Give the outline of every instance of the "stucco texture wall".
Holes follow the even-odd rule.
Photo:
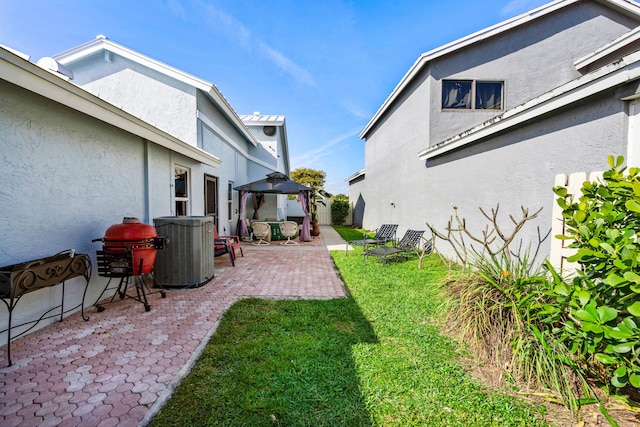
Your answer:
[[[551,215],[554,199],[552,189],[556,174],[584,171],[588,172],[606,169],[606,156],[626,154],[627,117],[624,104],[610,91],[584,103],[556,113],[506,134],[475,143],[468,147],[425,162],[420,162],[420,172],[413,173],[404,168],[397,168],[393,180],[377,180],[377,197],[368,197],[364,220],[368,224],[391,222],[400,224],[401,229],[414,228],[425,229],[426,222],[443,232],[453,212],[451,205],[458,206],[460,216],[465,218],[469,229],[478,237],[487,223],[479,210],[480,206],[488,213],[499,205],[499,221],[505,232],[513,229],[509,215],[517,219],[521,217],[521,207],[529,208],[530,214],[543,207],[538,218],[523,229],[519,235],[525,246],[538,243],[539,235],[545,237],[551,228]],[[539,260],[548,255],[551,235],[540,246]],[[452,252],[447,244],[439,243],[438,249],[452,257]],[[368,168],[365,181],[370,181]],[[387,199],[394,201],[395,207],[391,206]]]
[[[91,243],[92,239],[101,238],[110,225],[121,222],[124,216],[141,218],[170,215],[170,187],[172,175],[168,168],[170,152],[154,145],[148,151],[149,167],[145,168],[144,142],[135,136],[0,80],[0,167],[4,172],[3,184],[0,188],[0,265],[4,266],[52,255],[67,249],[74,249],[79,253],[89,253],[95,265],[95,251],[101,248],[101,243]],[[14,318],[14,324],[39,316],[44,309],[59,304],[60,288],[50,288],[24,296]],[[86,303],[92,304],[105,284],[94,269]],[[67,290],[68,307],[79,303],[80,281],[74,279]],[[8,316],[5,310],[0,310],[0,331],[6,324]],[[145,181],[149,182],[149,192],[145,188]]]
[[[511,109],[580,76],[572,62],[592,52],[635,27],[638,23],[626,17],[614,13],[595,2],[585,1],[557,12],[541,20],[537,20],[511,31],[505,36],[492,38],[436,60],[431,65],[430,72],[432,77],[429,81],[433,95],[430,100],[431,127],[428,142],[429,147],[487,120],[503,111],[442,111],[442,79],[458,79],[501,80],[505,82],[505,110]],[[419,149],[428,148],[426,144]]]
[[[512,108],[580,76],[572,64],[575,59],[597,49],[635,26],[635,22],[594,2],[578,2],[562,11],[433,61],[422,70],[366,136],[365,151],[366,178],[357,187],[366,202],[363,226],[371,230],[384,223],[399,223],[399,234],[408,229],[426,229],[427,221],[442,231],[453,212],[451,207],[454,203],[476,233],[487,223],[477,208],[490,210],[500,203],[500,216],[508,223],[508,216],[520,217],[520,205],[533,211],[544,207],[538,220],[522,233],[524,241],[537,241],[537,226],[544,236],[551,226],[552,190],[555,174],[606,169],[606,156],[626,153],[627,116],[625,103],[611,91],[502,134],[474,143],[469,147],[425,162],[418,159],[418,152],[483,122],[503,112],[441,111],[441,80],[445,78],[505,80],[506,109]],[[548,239],[541,250],[541,256],[545,256],[549,247]]]
[[[111,55],[111,62],[105,61],[104,55],[95,55],[80,62],[70,65],[74,74],[74,82],[90,92],[123,109],[174,136],[192,145],[197,146],[196,117],[196,90],[192,87],[116,55]]]

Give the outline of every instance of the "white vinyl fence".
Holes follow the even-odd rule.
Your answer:
[[[561,240],[554,237],[565,233],[565,223],[562,216],[562,208],[554,201],[552,213],[552,236],[549,259],[550,262],[556,271],[563,274],[571,274],[579,267],[579,263],[569,263],[566,259],[575,253],[575,249],[569,248],[570,240]],[[584,182],[589,181],[600,181],[604,172],[594,172],[588,173],[580,172],[569,175],[561,174],[556,176],[554,186],[563,186],[567,188],[569,194],[573,195],[573,200],[577,201],[582,194],[581,189]]]
[[[332,225],[331,212],[331,208],[332,200],[325,200],[324,202],[326,206],[320,203],[317,203],[317,210],[318,220],[320,225]],[[345,219],[344,225],[352,225],[352,207],[350,203],[349,211]]]

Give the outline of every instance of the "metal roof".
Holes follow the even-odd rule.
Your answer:
[[[267,174],[267,178],[243,185],[234,188],[235,190],[256,193],[285,194],[296,194],[302,191],[312,191],[312,189],[302,184],[290,180],[289,177],[282,173],[278,172]]]
[[[285,115],[264,115],[257,113],[252,114],[254,115],[239,115],[240,119],[247,125],[271,125],[275,126],[284,124],[285,120]]]

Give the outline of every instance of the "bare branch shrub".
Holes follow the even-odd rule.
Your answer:
[[[465,268],[471,263],[469,257],[471,253],[482,256],[486,255],[493,256],[504,253],[509,263],[516,253],[512,252],[511,246],[516,236],[528,221],[535,219],[544,208],[540,208],[534,213],[529,215],[529,209],[521,206],[522,216],[518,220],[512,215],[508,215],[514,228],[509,231],[504,230],[498,222],[499,204],[494,208],[488,214],[482,207],[478,209],[488,221],[480,235],[473,234],[467,227],[466,218],[460,217],[457,206],[452,205],[454,213],[450,218],[443,233],[427,222],[427,225],[434,236],[433,245],[435,252],[436,237],[450,244],[456,256],[456,260]],[[539,239],[538,248],[548,235],[541,239],[540,232],[538,231]],[[480,251],[474,247],[473,243],[480,245]],[[469,246],[465,239],[472,241]]]

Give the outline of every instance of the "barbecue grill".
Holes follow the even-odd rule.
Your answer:
[[[141,223],[138,218],[125,217],[122,223],[113,225],[108,228],[103,238],[92,240],[103,242],[103,248],[97,252],[98,275],[110,278],[94,305],[100,313],[104,308],[99,302],[106,291],[116,289],[109,303],[113,302],[117,294],[120,299],[131,298],[143,304],[146,311],[150,311],[147,295],[157,292],[161,293],[162,298],[166,298],[166,291],[161,286],[158,291],[152,292],[147,284],[147,280],[151,280],[158,286],[152,274],[156,258],[156,250],[164,248],[167,243],[166,239],[158,236],[156,230],[153,226]],[[113,278],[119,279],[117,287],[109,287]],[[135,290],[135,296],[127,292],[129,286],[133,286]]]

